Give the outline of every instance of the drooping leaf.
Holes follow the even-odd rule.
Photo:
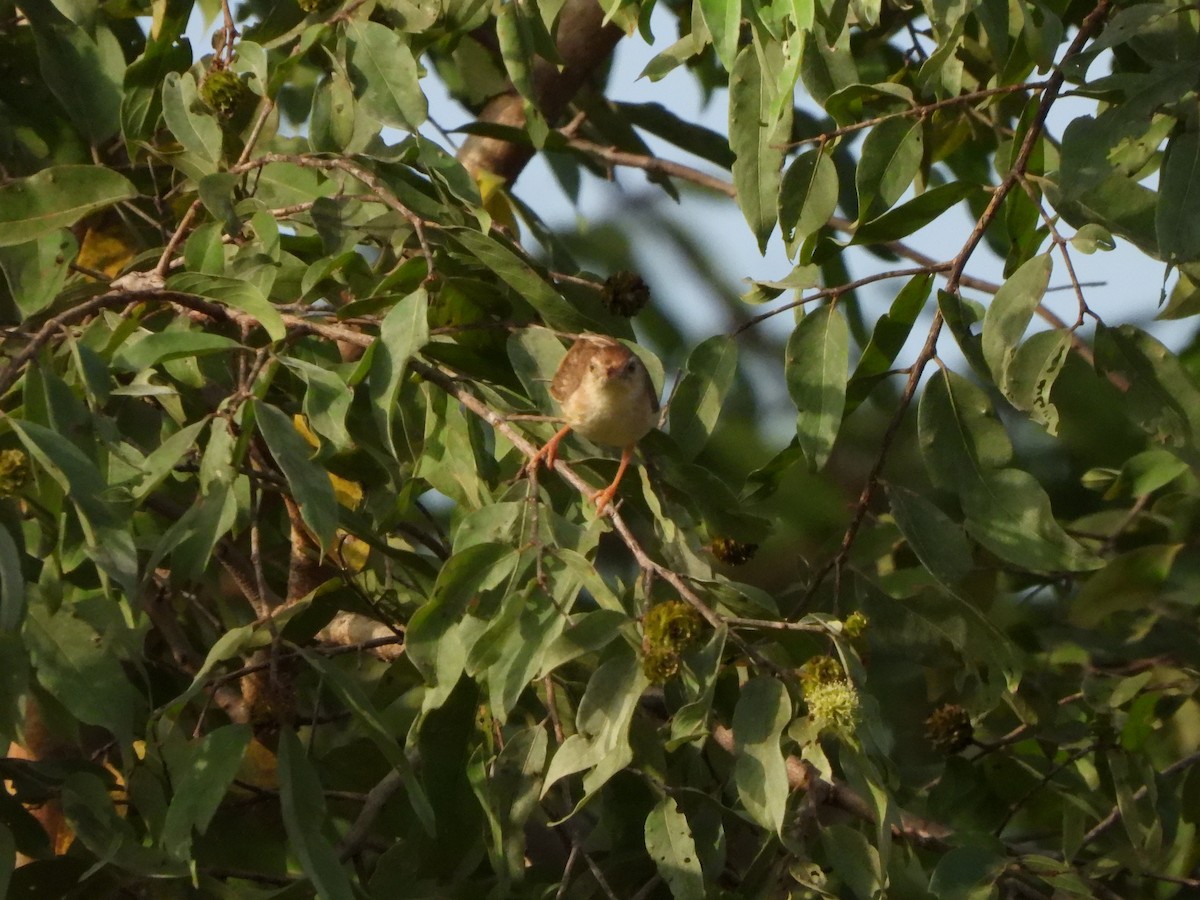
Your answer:
[[[129,180],[113,170],[99,166],[75,165],[62,165],[45,169],[32,176],[15,179],[0,186],[0,248],[33,241],[75,224],[86,215],[135,197],[138,191]]]
[[[138,560],[128,520],[109,500],[113,493],[94,461],[76,446],[51,429],[31,421],[11,419],[12,426],[33,458],[44,467],[65,491],[78,511],[89,554],[99,568],[119,585],[131,599],[137,596]]]
[[[741,27],[742,11],[742,0],[700,0],[699,4],[705,23],[713,39],[713,46],[722,65],[730,73],[734,72]]]
[[[967,182],[957,181],[929,189],[908,201],[859,226],[855,231],[852,244],[867,244],[882,243],[905,238],[936,220],[944,213],[964,200],[981,195],[983,190]]]
[[[777,220],[777,208],[783,159],[783,146],[790,137],[792,105],[787,103],[777,116],[773,115],[771,86],[761,68],[758,54],[753,46],[746,45],[739,52],[730,73],[729,127],[730,145],[736,155],[732,170],[739,205],[758,242],[760,252],[765,252],[766,245]]]
[[[279,739],[278,766],[280,807],[290,849],[295,853],[305,874],[321,897],[331,900],[353,900],[355,894],[349,878],[342,866],[329,835],[330,827],[321,782],[300,741],[290,728],[283,728]]]
[[[38,681],[47,692],[79,721],[106,728],[124,743],[132,740],[138,714],[144,711],[142,699],[130,683],[111,642],[103,640],[91,626],[64,607],[53,614],[42,604],[31,604],[25,620],[23,634]]]
[[[704,881],[695,842],[686,817],[672,797],[663,797],[647,817],[645,825],[645,837],[647,851],[676,900],[701,900],[705,896]]]
[[[196,81],[190,72],[180,74],[172,71],[167,74],[162,87],[163,118],[168,129],[191,156],[194,163],[202,167],[197,174],[204,175],[215,171],[222,158],[222,134],[220,126],[215,118],[201,110]]]
[[[352,17],[345,23],[349,47],[348,68],[355,90],[355,94],[365,112],[381,124],[412,131],[423,124],[428,114],[427,102],[419,83],[417,65],[411,48],[400,34],[380,23]]]
[[[686,456],[693,458],[701,452],[714,429],[725,398],[733,383],[737,366],[737,346],[734,339],[720,334],[703,341],[689,354],[685,373],[673,395],[669,414],[672,437]]]
[[[844,318],[834,306],[826,305],[805,316],[799,323],[789,339],[785,359],[785,374],[789,393],[798,410],[797,437],[810,466],[815,469],[823,467],[832,449],[840,427],[845,406],[849,349],[849,332]]]
[[[35,239],[0,247],[0,267],[14,301],[24,316],[29,316],[50,304],[62,289],[68,276],[70,263],[78,251],[77,242],[70,232],[58,229]],[[5,228],[0,220],[0,233]],[[0,206],[0,218],[5,214]]]
[[[427,343],[429,337],[428,322],[428,296],[424,289],[419,289],[390,309],[380,324],[379,339],[373,353],[368,379],[369,394],[372,401],[372,413],[393,456],[397,455],[392,428],[397,414],[397,394],[409,360]]]
[[[286,335],[286,329],[281,315],[262,292],[250,282],[231,277],[187,272],[182,272],[169,278],[167,282],[168,289],[199,296],[220,302],[253,316],[273,340],[282,340]]]
[[[892,207],[909,187],[918,172],[924,148],[924,127],[922,121],[904,117],[886,120],[872,129],[864,141],[856,178],[860,222],[870,222]]]
[[[195,357],[242,348],[239,343],[222,335],[201,331],[172,330],[147,334],[135,341],[124,343],[117,351],[112,360],[113,366],[119,370],[136,373],[170,359]]]
[[[739,798],[752,818],[763,827],[777,833],[782,828],[788,789],[787,771],[780,740],[783,731],[792,717],[791,703],[782,684],[775,679],[760,675],[743,685],[734,713],[732,725],[737,753],[734,769],[734,778]]]
[[[22,0],[20,7],[33,27],[41,74],[47,85],[67,111],[72,121],[90,141],[97,144],[111,137],[118,131],[124,59],[118,39],[106,25],[96,24],[91,32],[64,16],[50,0]]]
[[[821,150],[813,149],[800,154],[789,166],[780,185],[778,214],[784,240],[791,256],[803,242],[826,223],[835,210],[838,202],[839,183],[837,171],[829,155]]]
[[[301,516],[323,548],[331,546],[338,523],[337,503],[327,472],[311,460],[309,446],[295,429],[290,419],[280,409],[261,401],[255,401],[254,407],[259,429],[272,455],[282,471],[292,495],[300,509]]]
[[[860,831],[843,824],[834,824],[820,830],[821,842],[832,863],[834,872],[843,879],[857,900],[872,900],[880,895],[884,882],[878,849],[870,844],[867,839]]]
[[[1200,259],[1200,225],[1194,212],[1200,203],[1200,131],[1186,130],[1173,136],[1168,143],[1159,183],[1158,200],[1155,221],[1159,253],[1165,261],[1177,264]]]
[[[1200,388],[1175,355],[1156,339],[1131,324],[1114,328],[1098,326],[1095,340],[1097,368],[1120,376],[1129,387],[1121,396],[1122,410],[1135,422],[1156,440],[1162,442],[1194,459],[1200,458]]]
[[[932,287],[933,277],[928,274],[918,274],[906,283],[894,299],[888,312],[880,317],[847,385],[846,415],[859,406],[879,381],[889,371],[908,338],[913,325],[927,302]]]
[[[217,729],[204,736],[189,754],[189,762],[176,783],[160,841],[167,853],[178,859],[186,859],[190,853],[193,830],[204,835],[237,772],[253,733],[246,725],[231,724]]]
[[[984,318],[982,337],[983,353],[997,385],[1004,391],[1008,378],[1008,370],[1017,352],[1020,342],[1047,287],[1053,266],[1050,254],[1046,253],[1035,257],[1023,265],[1003,284],[990,303]]]
[[[1142,610],[1154,603],[1170,574],[1177,555],[1182,548],[1179,544],[1142,546],[1119,556],[1087,580],[1071,601],[1070,616],[1072,622],[1084,628],[1095,628],[1122,611]]]
[[[1065,364],[1072,342],[1069,331],[1057,330],[1035,333],[1019,347],[1008,368],[1004,388],[1004,395],[1016,408],[1029,413],[1032,419],[1043,426],[1051,436],[1057,433],[1059,414],[1058,409],[1051,400],[1051,392],[1058,375]]]

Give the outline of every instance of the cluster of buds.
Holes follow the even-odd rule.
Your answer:
[[[17,494],[27,481],[30,475],[27,455],[23,451],[12,449],[0,451],[0,498],[11,497]]]
[[[637,272],[619,271],[606,279],[603,291],[603,302],[606,309],[612,314],[630,318],[637,314],[648,304],[650,297],[649,287]]]
[[[201,101],[221,119],[228,120],[234,117],[252,97],[252,93],[248,85],[235,73],[226,69],[213,69],[208,72],[200,86],[199,93]]]
[[[938,751],[947,754],[955,754],[974,743],[974,730],[967,710],[956,704],[945,704],[933,712],[924,723],[926,737]]]
[[[856,611],[848,616],[843,623],[843,628],[846,635],[852,640],[860,637],[864,634],[869,623],[868,617],[861,612]]]
[[[758,549],[758,544],[742,542],[728,537],[719,536],[714,538],[707,547],[715,558],[725,564],[735,566],[743,565],[753,558]]]
[[[810,717],[820,730],[830,729],[837,731],[852,732],[859,718],[860,698],[856,688],[846,676],[837,660],[829,656],[816,656],[807,661],[799,672]]]
[[[661,684],[678,674],[680,666],[680,654],[699,637],[701,626],[700,616],[692,606],[683,601],[673,600],[656,605],[647,612],[643,621],[643,671],[652,682]]]

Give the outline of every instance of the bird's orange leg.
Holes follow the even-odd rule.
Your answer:
[[[591,498],[596,504],[598,516],[602,514],[605,508],[614,498],[619,484],[632,458],[633,452],[633,445],[624,448],[617,472],[611,484],[607,487],[593,494]]]
[[[560,429],[529,461],[527,465],[531,469],[535,468],[544,459],[548,469],[553,470],[557,457],[557,451],[559,443],[571,431],[571,426],[567,425]]]

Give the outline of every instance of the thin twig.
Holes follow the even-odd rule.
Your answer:
[[[891,448],[927,366],[934,358],[943,321],[940,310],[935,315],[923,347],[912,365],[910,375],[880,443],[880,450],[867,477],[839,549],[815,574],[800,604],[801,609],[811,599],[831,572],[836,572],[839,577],[858,533],[865,519]],[[1060,91],[1065,75],[1060,65],[1047,81],[1039,108],[1027,132],[1010,170],[999,186],[994,190],[987,206],[976,222],[967,240],[955,258],[949,272],[945,290],[950,294],[959,293],[966,264],[983,238],[987,228],[999,213],[1005,199],[1023,176],[1038,140],[1042,133],[1046,118]],[[1110,0],[1101,0],[1082,23],[1064,58],[1069,59],[1079,52],[1106,15]]]
[[[427,264],[427,279],[434,276],[434,257],[425,233],[425,221],[400,200],[378,175],[364,168],[348,158],[340,157],[329,158],[296,154],[267,153],[254,159],[240,162],[229,170],[235,173],[242,173],[274,163],[286,163],[324,171],[337,170],[343,171],[370,188],[385,205],[399,213],[412,225]]]
[[[837,138],[875,126],[892,119],[907,117],[923,117],[943,108],[967,104],[979,99],[985,99],[993,96],[1024,91],[1036,91],[1046,89],[1047,83],[1032,82],[1007,85],[984,89],[896,111],[837,128],[832,131],[805,138],[783,145],[785,150],[812,143],[825,143]]]

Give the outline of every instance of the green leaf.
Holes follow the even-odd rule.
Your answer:
[[[61,291],[70,272],[70,264],[79,251],[77,241],[69,231],[59,230],[44,235],[36,239],[0,248],[0,265],[12,297],[23,317],[28,317],[49,305]],[[0,204],[0,218],[4,215]]]
[[[382,717],[359,681],[349,675],[334,663],[314,653],[302,652],[304,659],[332,689],[391,766],[399,775],[409,796],[412,807],[428,835],[435,834],[435,814],[428,797],[397,738]]]
[[[919,170],[924,149],[923,136],[924,127],[922,121],[904,117],[886,120],[872,129],[864,141],[856,178],[860,223],[871,222],[895,204],[909,187]]]
[[[948,587],[952,587],[964,578],[973,568],[972,549],[963,528],[955,523],[930,501],[921,495],[892,484],[887,491],[890,507],[902,534],[917,557],[936,579]]]
[[[310,147],[316,152],[351,152],[355,136],[358,110],[352,86],[347,76],[341,70],[334,70],[319,84],[314,95],[309,132]]]
[[[961,377],[943,370],[933,376],[926,388],[919,407],[919,438],[929,475],[937,485],[957,492],[966,517],[967,532],[996,555],[1026,570],[1040,572],[1081,571],[1098,567],[1103,563],[1066,533],[1054,518],[1049,498],[1031,474],[1007,466],[1013,450],[1003,426],[996,420],[986,395]]]
[[[629,743],[629,727],[643,691],[648,684],[637,655],[629,646],[618,643],[610,646],[605,658],[592,673],[579,704],[576,719],[577,733],[564,742],[552,759],[543,784],[542,797],[562,777],[587,769],[594,769],[584,778],[585,800],[633,759]]]
[[[778,834],[782,828],[788,791],[787,769],[780,743],[782,732],[792,718],[792,706],[783,685],[774,678],[759,676],[743,684],[733,717],[732,728],[734,733],[736,757],[733,774],[739,798],[751,817],[763,827]]]
[[[1003,284],[990,303],[984,318],[982,336],[982,351],[997,385],[1004,392],[1008,381],[1008,371],[1027,328],[1046,291],[1053,266],[1050,254],[1046,253],[1035,257],[1024,264]]]
[[[597,609],[572,618],[566,630],[554,640],[542,655],[538,678],[544,678],[556,668],[582,656],[602,649],[619,635],[622,629],[632,621],[626,613],[611,609]]]
[[[687,819],[671,796],[662,798],[647,817],[645,823],[645,839],[647,851],[676,900],[702,900],[705,896],[704,880],[694,839]]]
[[[1083,628],[1095,628],[1120,612],[1145,610],[1155,603],[1170,575],[1176,557],[1182,548],[1180,544],[1144,546],[1120,555],[1087,580],[1071,600],[1070,621]]]
[[[95,145],[117,134],[125,63],[120,43],[109,28],[97,22],[89,31],[67,18],[48,0],[22,0],[20,7],[33,27],[40,71],[45,83],[65,109],[76,127]]]
[[[25,615],[26,586],[21,561],[21,553],[8,528],[0,524],[0,633],[15,633],[19,631]]]
[[[169,72],[164,80],[162,90],[163,118],[168,129],[201,168],[201,174],[208,174],[215,171],[222,158],[222,132],[219,124],[213,116],[196,110],[203,108],[199,99],[196,81],[190,72],[183,73]]]
[[[993,895],[995,882],[1005,869],[1007,860],[988,847],[972,845],[951,848],[938,862],[929,883],[929,890],[939,900],[972,900]]]
[[[30,605],[25,621],[23,635],[39,684],[79,722],[106,728],[124,745],[133,740],[136,717],[144,711],[140,695],[129,682],[112,643],[102,638],[91,626],[64,607],[52,614],[40,602]]]
[[[452,556],[441,568],[429,600],[411,618],[406,633],[406,654],[430,684],[437,684],[441,673],[438,666],[439,645],[445,635],[465,614],[469,603],[481,591],[496,584],[511,572],[519,556],[509,545],[496,543],[474,545]]]
[[[679,116],[660,103],[632,103],[616,102],[615,106],[632,124],[686,151],[725,169],[731,168],[735,158],[724,135]]]
[[[193,829],[200,834],[204,834],[237,773],[252,736],[249,726],[233,724],[221,727],[203,737],[188,756],[188,763],[178,775],[160,841],[166,852],[176,859],[187,859],[191,852]]]
[[[811,468],[818,469],[823,467],[831,452],[839,430],[845,406],[849,349],[849,331],[841,312],[831,305],[824,305],[801,319],[788,341],[785,359],[785,373],[789,393],[798,410],[797,438]]]
[[[1200,132],[1187,130],[1176,134],[1169,140],[1160,175],[1155,223],[1159,253],[1163,260],[1175,264],[1200,259],[1200,223],[1197,219],[1196,210],[1200,205]]]
[[[1114,329],[1101,325],[1097,329],[1095,343],[1097,368],[1102,372],[1118,374],[1129,386],[1121,396],[1121,410],[1156,440],[1183,453],[1194,462],[1200,458],[1200,389],[1178,357],[1156,339],[1132,325],[1125,325]]]
[[[856,228],[851,245],[859,245],[890,242],[909,236],[934,221],[945,212],[968,198],[978,198],[984,196],[984,191],[976,185],[961,180],[929,189],[916,197],[868,222]]]
[[[281,315],[261,291],[251,283],[230,277],[189,272],[181,272],[167,279],[167,289],[215,300],[253,316],[273,341],[284,340],[287,332]]]
[[[695,458],[703,449],[714,429],[723,404],[736,376],[738,354],[735,339],[722,335],[715,335],[701,343],[689,354],[684,373],[672,398],[669,414],[671,435],[686,458]]]
[[[44,467],[65,491],[78,511],[88,549],[88,553],[100,569],[120,585],[130,600],[138,596],[138,560],[127,517],[107,501],[111,493],[107,482],[91,458],[57,432],[31,421],[8,419],[33,459]]]
[[[171,574],[173,579],[182,583],[198,581],[209,568],[218,540],[235,525],[237,510],[236,497],[225,482],[218,482],[202,495],[164,530],[155,545],[147,564],[147,571],[155,571],[162,559],[171,554]]]
[[[497,722],[503,724],[540,667],[544,653],[563,630],[565,622],[561,609],[540,586],[535,585],[523,591],[512,591],[505,597],[498,614],[493,616],[486,629],[475,642],[468,657],[467,673],[482,679],[488,690],[489,707]],[[573,590],[564,586],[566,593],[578,593],[577,581]],[[570,579],[555,579],[556,593],[561,583]]]
[[[293,357],[281,357],[279,361],[305,381],[306,387],[303,403],[303,413],[313,430],[332,444],[335,450],[343,451],[354,445],[346,426],[346,419],[353,397],[353,392],[350,387],[338,374],[309,362]]]
[[[1128,457],[1117,476],[1105,493],[1104,498],[1109,500],[1124,496],[1143,497],[1169,484],[1190,471],[1190,467],[1171,452],[1156,447]]]
[[[741,30],[742,4],[741,0],[699,0],[699,5],[706,27],[712,36],[713,46],[720,61],[727,72],[733,73],[738,52],[738,44]]]
[[[392,307],[380,324],[379,338],[374,348],[368,376],[368,389],[372,405],[372,414],[394,458],[399,458],[394,441],[394,424],[398,409],[397,397],[409,360],[429,341],[428,312],[428,295],[424,288],[420,288]]]
[[[485,768],[482,747],[478,748],[469,771],[474,791],[484,809],[492,838],[488,848],[497,872],[504,872],[514,880],[521,878],[525,867],[525,826],[537,808],[549,742],[546,728],[539,726],[529,726],[509,735],[493,766]]]
[[[593,330],[606,331],[603,322],[590,316],[568,301],[529,265],[500,241],[474,230],[465,228],[455,228],[446,230],[464,250],[493,272],[536,310],[547,327],[574,332]]]
[[[348,42],[347,66],[359,101],[364,112],[383,125],[414,131],[423,124],[428,115],[427,101],[420,87],[417,62],[409,46],[399,33],[380,23],[351,17],[345,25]]]
[[[531,17],[527,17],[521,3],[513,1],[501,6],[496,15],[495,32],[504,66],[513,85],[521,96],[532,103],[536,102],[533,73],[537,53],[534,44]]]
[[[972,490],[983,483],[986,471],[1005,467],[1012,458],[1012,445],[1003,426],[996,417],[986,394],[966,379],[952,372],[941,370],[934,374],[926,386],[918,410],[919,439],[927,470],[935,486],[958,493]]]
[[[961,495],[968,532],[991,551],[1007,561],[1028,571],[1049,573],[1084,571],[1100,567],[1104,562],[1067,534],[1054,518],[1050,500],[1045,491],[1032,475],[1020,469],[1009,468],[985,473],[982,485]]]
[[[817,148],[800,154],[787,169],[780,186],[778,215],[783,237],[788,248],[790,257],[794,257],[796,249],[812,234],[825,225],[836,209],[839,191],[839,181],[836,168],[829,155]]]
[[[874,900],[882,895],[884,880],[879,853],[858,830],[842,824],[832,824],[820,829],[821,843],[832,864],[833,871],[840,877],[858,900]]]
[[[758,242],[760,252],[765,252],[767,242],[775,226],[784,152],[783,147],[790,138],[792,114],[792,104],[785,104],[777,119],[772,112],[772,98],[770,86],[761,68],[758,53],[752,45],[746,45],[738,54],[731,70],[729,85],[729,125],[730,145],[736,155],[732,170],[739,205]]]
[[[322,785],[298,738],[290,728],[284,727],[279,734],[278,768],[280,805],[289,848],[297,857],[303,870],[322,900],[354,900],[355,894],[349,878],[341,864],[330,836],[331,828],[327,815]]]
[[[163,42],[161,33],[158,40],[148,45],[146,52],[127,68],[124,78],[124,94],[121,100],[120,115],[121,130],[130,158],[136,155],[135,147],[141,142],[148,141],[158,127],[162,111],[162,86],[168,72],[184,72],[191,63],[191,52],[186,43],[176,44],[172,38]]]
[[[134,341],[123,343],[112,358],[113,368],[129,372],[138,372],[171,359],[197,357],[232,350],[243,349],[241,344],[229,338],[209,332],[186,330],[173,330],[147,334]]]
[[[45,169],[32,176],[14,179],[0,186],[0,248],[33,241],[73,225],[88,214],[136,197],[138,192],[130,180],[110,169],[92,165],[62,165]]]
[[[90,772],[77,771],[70,774],[61,785],[61,802],[64,815],[73,834],[95,856],[100,864],[111,864],[114,868],[145,878],[179,878],[187,874],[187,868],[157,849],[140,844],[129,822],[118,814],[109,795],[109,785]]]
[[[1035,333],[1019,347],[1007,370],[1003,391],[1008,400],[1018,409],[1029,413],[1033,420],[1044,427],[1049,434],[1056,435],[1059,417],[1058,409],[1051,401],[1051,393],[1054,383],[1066,362],[1072,341],[1071,333],[1062,329]]]
[[[254,401],[254,408],[260,432],[283,474],[293,498],[299,506],[302,519],[312,531],[321,547],[326,548],[332,545],[338,523],[337,503],[328,473],[310,459],[311,449],[295,429],[290,418],[278,408],[261,401]]]
[[[913,325],[926,304],[932,288],[933,276],[929,274],[920,274],[915,276],[900,290],[887,313],[880,317],[847,385],[846,408],[847,415],[862,403],[874,387],[889,371],[908,338]]]

